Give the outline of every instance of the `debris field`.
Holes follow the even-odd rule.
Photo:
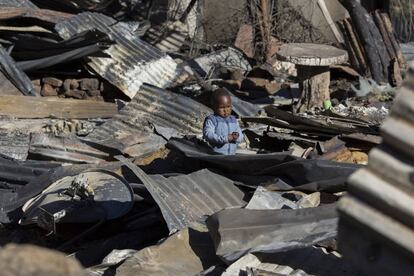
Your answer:
[[[410,275],[413,267],[412,181],[414,145],[411,138],[414,109],[412,66],[414,47],[409,43],[399,43],[402,36],[393,11],[370,1],[343,0],[339,1],[243,0],[218,1],[176,0],[0,0],[0,270],[15,275],[298,275]],[[216,111],[210,100],[214,90],[225,89],[231,98],[232,112],[240,126],[244,137],[235,155],[218,155],[203,138],[203,122]]]

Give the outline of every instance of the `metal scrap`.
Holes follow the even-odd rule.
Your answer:
[[[309,248],[298,249],[274,254],[248,254],[238,260],[228,267],[222,276],[242,275],[242,273],[248,273],[248,271],[261,271],[267,275],[293,276],[306,275],[330,276],[332,274],[344,276],[348,276],[361,275],[359,271],[341,258],[337,252],[328,253],[324,248],[309,247]],[[263,275],[261,273],[252,275]]]
[[[19,223],[25,225],[37,222],[39,226],[39,220],[41,216],[45,211],[53,216],[59,213],[63,213],[63,215],[59,216],[51,222],[54,226],[57,223],[87,223],[96,222],[102,219],[109,220],[117,218],[125,214],[132,208],[133,202],[133,193],[132,189],[126,181],[121,177],[109,171],[101,170],[91,170],[78,175],[65,177],[53,183],[40,194],[26,202],[22,209],[24,214]],[[80,176],[87,178],[88,188],[95,194],[91,199],[79,197],[75,194],[66,194],[65,191],[71,188],[73,182]],[[50,229],[48,225],[44,223],[40,226]]]
[[[82,32],[93,29],[97,29],[106,34],[117,43],[104,52],[110,56],[110,58],[93,57],[88,64],[92,69],[117,87],[129,97],[133,98],[143,83],[151,84],[159,87],[164,88],[172,84],[178,78],[181,73],[173,59],[137,37],[127,24],[118,22],[113,18],[97,13],[85,12],[77,15],[68,20],[58,23],[55,28],[62,38],[68,39]]]
[[[201,227],[194,228],[186,228],[171,236],[160,244],[146,248],[138,252],[124,262],[121,266],[116,269],[116,274],[128,276],[139,275],[147,276],[154,275],[194,275],[220,262],[214,253],[214,246],[205,228]]]
[[[35,96],[36,92],[34,87],[27,75],[18,67],[16,63],[13,59],[1,45],[0,47],[0,69],[10,82],[21,91],[24,95],[31,96]]]
[[[29,153],[42,159],[47,160],[53,160],[71,163],[92,163],[97,164],[111,159],[109,154],[106,153],[92,147],[84,143],[75,137],[55,137],[54,135],[36,134],[32,134],[31,137]]]
[[[0,7],[22,7],[35,9],[38,7],[31,2],[32,1],[27,0],[0,0]]]
[[[172,128],[184,134],[200,134],[202,131],[202,125],[205,117],[212,113],[211,109],[187,97],[172,93],[166,90],[146,85],[143,85],[132,100],[111,120],[107,122],[90,134],[88,138],[102,139],[102,137],[111,137],[116,133],[128,133],[132,134],[137,131],[147,131],[150,123],[164,127]]]
[[[123,162],[144,184],[159,206],[171,233],[189,226],[193,222],[202,221],[206,215],[210,215],[220,210],[233,207],[242,207],[247,203],[243,201],[244,194],[239,189],[234,186],[232,181],[221,176],[213,173],[208,170],[203,170],[191,174],[167,178],[159,175],[148,176],[138,167],[123,157],[119,156],[116,158]]]
[[[39,8],[16,7],[12,7],[6,6],[8,7],[3,7],[0,11],[0,20],[6,20],[18,18],[31,18],[41,20],[46,22],[55,24],[63,20],[70,18],[72,14],[50,10],[38,9]]]
[[[241,52],[233,48],[228,48],[228,49],[215,52],[209,54],[195,59],[189,62],[189,64],[199,75],[203,77],[207,77],[215,73],[213,72],[220,68],[234,69],[232,70],[239,69],[243,71],[250,71],[252,68],[248,61],[246,60]]]
[[[336,237],[337,220],[336,205],[327,205],[321,207],[292,210],[259,210],[237,209],[229,209],[219,212],[208,218],[207,225],[214,241],[216,249],[216,254],[222,258],[227,262],[231,262],[236,260],[247,253],[257,252],[272,253],[284,251],[292,249],[306,247],[331,238]]]
[[[0,154],[12,158],[16,160],[25,161],[28,156],[29,147],[30,143],[30,135],[22,133],[6,133],[0,132]]]

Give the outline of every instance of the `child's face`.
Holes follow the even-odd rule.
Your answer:
[[[231,99],[230,97],[222,96],[223,97],[219,97],[213,107],[215,114],[216,114],[224,118],[229,117],[231,114],[232,110]]]

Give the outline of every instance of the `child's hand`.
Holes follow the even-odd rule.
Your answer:
[[[232,133],[234,141],[238,141],[237,140],[239,137],[239,133],[238,132],[234,132]]]
[[[234,135],[233,134],[229,134],[228,137],[228,141],[229,143],[233,143],[235,140],[234,139]]]

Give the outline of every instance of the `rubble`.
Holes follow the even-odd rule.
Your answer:
[[[402,275],[410,274],[412,260],[410,195],[413,147],[409,125],[412,121],[412,68],[407,68],[405,58],[412,58],[411,43],[400,46],[386,10],[367,10],[365,1],[282,0],[210,1],[66,0],[56,1],[31,0],[0,0],[0,247],[0,259],[14,253],[17,257],[1,265],[20,275],[29,275],[38,269],[47,269],[46,273],[88,275],[363,275],[373,265],[378,273],[396,271]],[[217,109],[210,100],[213,90],[224,88],[231,98],[232,111],[244,135],[235,155],[217,155],[203,138],[204,120]],[[40,245],[41,249],[18,245],[11,243]],[[27,252],[40,258],[32,264]],[[56,258],[59,268],[49,263]],[[51,254],[46,248],[61,252]]]

